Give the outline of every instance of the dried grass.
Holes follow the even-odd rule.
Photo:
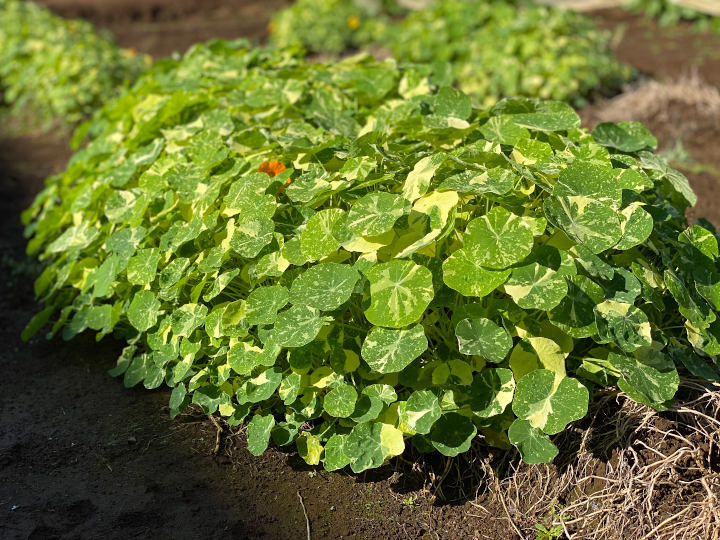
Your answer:
[[[486,501],[499,501],[505,510],[505,518],[520,538],[530,538],[536,535],[535,523],[544,523],[546,527],[559,526],[567,539],[682,540],[719,540],[720,534],[720,385],[707,386],[695,381],[684,381],[681,391],[687,396],[682,404],[661,415],[649,408],[636,403],[623,394],[604,394],[591,412],[589,425],[578,431],[580,443],[571,436],[558,440],[562,452],[555,465],[537,466],[518,465],[516,460],[494,465],[487,459],[482,461],[483,488],[477,494]]]
[[[677,119],[670,117],[670,111],[679,110],[695,112],[705,118],[720,120],[720,90],[708,84],[694,71],[677,79],[664,82],[660,82],[653,80],[644,80],[634,85],[626,87],[624,92],[618,96],[605,102],[600,110],[595,112],[596,119],[606,122],[616,122],[630,120],[661,122],[671,122]]]

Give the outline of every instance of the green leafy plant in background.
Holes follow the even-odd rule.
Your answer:
[[[613,90],[633,76],[632,70],[615,59],[609,47],[610,33],[599,30],[589,18],[569,11],[504,0],[481,2],[473,0],[437,0],[409,14],[404,20],[394,21],[386,17],[369,17],[351,2],[329,2],[325,0],[300,0],[279,15],[272,28],[272,40],[279,45],[302,44],[311,52],[339,52],[359,46],[390,49],[398,61],[405,63],[423,63],[432,66],[436,82],[447,85],[455,84],[479,104],[489,107],[503,97],[518,96],[560,100],[581,104],[592,92]],[[368,31],[357,30],[351,39],[345,21],[360,16]]]
[[[720,18],[711,15],[683,5],[665,0],[633,0],[630,5],[631,9],[636,12],[641,13],[656,19],[661,26],[670,26],[675,25],[683,21],[690,21],[695,23],[698,29],[704,30],[709,29],[720,32]]]
[[[662,411],[671,405],[681,373],[718,380],[720,282],[717,233],[709,226],[688,226],[683,211],[696,200],[685,178],[652,152],[657,142],[640,123],[600,124],[591,134],[580,128],[579,116],[565,103],[506,98],[487,110],[473,107],[468,96],[450,87],[434,88],[424,72],[361,56],[330,64],[307,64],[281,51],[251,49],[242,42],[216,42],[192,48],[183,59],[159,61],[132,89],[106,105],[76,136],[89,139],[63,173],[53,177],[25,215],[29,251],[46,265],[34,288],[45,307],[27,326],[26,340],[46,325],[67,340],[88,329],[127,341],[113,372],[128,386],[171,387],[170,410],[175,416],[192,403],[236,426],[247,420],[248,449],[254,454],[294,443],[305,462],[358,472],[379,466],[411,445],[420,451],[456,457],[480,437],[498,447],[516,446],[528,464],[553,460],[558,451],[550,437],[585,415],[595,386],[618,386],[634,399]]]
[[[485,106],[490,106],[502,97],[521,96],[560,100],[582,105],[583,99],[598,89],[613,90],[632,76],[632,70],[615,59],[609,47],[610,33],[597,28],[591,19],[573,12],[521,2],[457,0],[437,0],[430,8],[410,14],[404,21],[388,27],[385,42],[399,61],[438,63],[438,69],[446,69],[459,88]]]
[[[278,12],[273,18],[270,24],[271,38],[272,43],[280,47],[298,47],[310,53],[340,53],[365,46],[377,40],[387,15],[403,12],[394,0],[298,0],[293,5]]]
[[[141,70],[149,66],[149,58],[116,47],[108,37],[97,34],[89,23],[78,20],[69,21],[53,15],[45,9],[31,2],[16,0],[0,0],[0,88],[5,100],[16,114],[27,110],[43,124],[58,119],[67,125],[74,125],[89,117],[94,111],[117,92],[118,87],[135,78]]]

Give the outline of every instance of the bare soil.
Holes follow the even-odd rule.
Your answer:
[[[127,389],[105,372],[113,366],[121,345],[107,338],[99,343],[86,334],[68,343],[37,337],[26,345],[18,338],[24,325],[37,310],[32,291],[33,264],[26,262],[19,215],[42,186],[44,177],[63,169],[70,155],[66,140],[48,133],[18,137],[0,136],[0,364],[4,370],[0,382],[0,539],[166,538],[171,539],[304,538],[309,523],[312,538],[463,539],[535,538],[536,524],[553,525],[559,507],[571,509],[581,501],[600,505],[591,495],[609,489],[612,496],[632,502],[633,490],[623,491],[611,481],[591,480],[575,486],[574,468],[591,467],[597,478],[612,474],[630,455],[649,470],[660,470],[664,457],[687,453],[689,464],[673,464],[666,476],[657,476],[657,487],[638,499],[637,520],[631,507],[623,511],[636,522],[620,536],[628,539],[642,536],[677,513],[713,526],[703,512],[708,500],[720,502],[720,457],[717,444],[684,431],[681,415],[668,413],[632,420],[609,400],[603,416],[586,419],[562,437],[562,454],[553,466],[516,468],[518,458],[515,453],[489,455],[482,445],[455,461],[435,457],[411,463],[397,460],[369,474],[330,473],[304,464],[294,453],[271,450],[258,459],[246,452],[243,431],[221,430],[197,410],[170,421],[166,405],[170,394],[165,390]],[[85,17],[115,32],[120,43],[157,56],[182,50],[195,41],[215,37],[263,39],[269,16],[284,0],[153,0],[44,0],[60,14]],[[636,55],[636,34],[628,30],[617,51],[651,76],[673,75],[694,61],[695,50],[680,44],[679,49],[693,54],[671,66],[663,50]],[[697,162],[720,164],[720,135],[711,125],[682,140]],[[718,224],[717,174],[690,176],[703,204]],[[617,538],[620,532],[578,521],[561,533],[564,538]],[[674,146],[678,134],[651,124],[664,149]],[[605,13],[598,15],[603,24],[640,24],[635,18]],[[699,68],[708,81],[720,86],[720,66],[708,68],[704,59]],[[584,119],[595,122],[606,102],[583,111]],[[680,122],[688,113],[675,109],[667,114]],[[688,443],[663,434],[678,432]],[[694,466],[696,456],[704,468]]]

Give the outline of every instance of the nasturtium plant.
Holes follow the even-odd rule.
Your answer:
[[[46,124],[58,119],[67,126],[75,125],[87,118],[110,97],[117,94],[120,87],[132,80],[151,63],[149,57],[116,47],[108,36],[98,34],[88,22],[80,20],[65,20],[33,2],[18,0],[1,0],[0,5],[0,86],[6,103],[11,105],[12,112],[19,114],[28,109],[30,113],[22,116],[35,118]],[[123,215],[111,209],[126,209],[128,205],[121,202],[137,195],[131,192],[118,192],[113,199],[108,199],[108,219],[122,219]],[[121,176],[127,171],[119,168],[112,173]]]
[[[462,92],[449,88],[440,89],[433,104],[436,114],[461,120],[470,115],[470,100],[488,107],[506,96],[522,96],[569,101],[579,105],[600,89],[616,89],[633,76],[632,69],[615,59],[610,47],[611,33],[597,28],[593,20],[586,16],[550,6],[539,6],[527,0],[424,0],[402,3],[412,9],[405,18],[389,17],[388,1],[376,0],[297,0],[293,5],[279,13],[271,24],[271,39],[275,44],[300,46],[309,52],[335,54],[364,47],[386,54],[389,50],[399,62],[426,64],[431,72],[430,85],[455,84]],[[523,138],[524,128],[552,131],[562,129],[550,122],[562,121],[562,115],[554,114],[542,119],[536,114],[528,126],[520,115],[512,124],[502,119],[490,120],[482,131],[500,130],[509,138],[513,133]],[[398,88],[405,98],[418,91],[417,87],[402,85]],[[538,147],[525,139],[517,148],[527,150],[526,146]]]
[[[290,6],[278,12],[269,25],[272,44],[281,47],[300,47],[311,53],[341,53],[346,50],[363,46],[374,40],[377,33],[382,26],[380,16],[403,12],[396,0],[297,0]]]
[[[248,421],[247,436],[251,453],[294,443],[305,462],[358,472],[379,466],[408,447],[454,456],[468,450],[480,433],[489,444],[514,445],[529,464],[552,460],[558,451],[550,438],[585,415],[595,388],[615,385],[636,400],[661,410],[671,405],[682,374],[716,380],[720,375],[720,269],[717,231],[706,222],[689,227],[683,213],[695,198],[685,178],[653,153],[655,141],[642,127],[623,124],[586,132],[570,105],[524,98],[504,99],[489,109],[475,108],[462,92],[438,86],[423,70],[359,56],[330,64],[306,63],[284,51],[253,49],[244,42],[215,42],[194,47],[183,58],[160,61],[119,98],[108,102],[76,139],[85,141],[64,172],[54,176],[24,215],[31,252],[46,265],[34,288],[45,308],[28,324],[25,339],[46,326],[67,340],[87,329],[128,342],[112,372],[128,386],[171,387],[170,410],[175,416],[192,404],[223,416],[232,426]]]

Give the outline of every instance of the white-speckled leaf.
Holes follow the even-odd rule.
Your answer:
[[[233,234],[230,241],[230,246],[232,250],[244,257],[249,258],[256,257],[263,248],[273,240],[274,222],[268,218],[260,218],[262,219],[244,221],[235,224]]]
[[[340,244],[337,239],[333,236],[333,230],[337,223],[347,215],[343,210],[335,208],[329,208],[318,212],[308,221],[304,229],[300,238],[302,252],[309,260],[313,261],[318,260],[336,251],[340,248]]]
[[[443,279],[446,285],[462,294],[463,296],[480,298],[486,296],[503,284],[510,275],[511,270],[490,270],[481,267],[473,254],[467,250],[461,249],[454,252],[443,264]]]
[[[647,405],[664,409],[663,404],[673,398],[679,386],[679,376],[674,363],[672,359],[656,347],[645,347],[637,350],[634,354],[621,354],[611,353],[608,358],[609,362],[623,375],[619,382],[620,388],[636,400]]]
[[[607,300],[595,306],[596,321],[599,339],[606,343],[616,343],[624,352],[631,352],[641,347],[648,346],[652,344],[651,327],[647,316],[642,310],[631,304],[614,300]]]
[[[426,268],[407,260],[395,260],[387,263],[378,264],[368,271],[366,276],[370,283],[371,304],[365,312],[367,318],[373,325],[399,328],[406,326],[418,320],[430,303],[434,295],[431,272]]]
[[[515,387],[515,381],[511,370],[504,368],[487,368],[475,375],[469,391],[470,401],[470,406],[474,414],[482,418],[488,418],[503,413],[513,399]]]
[[[499,363],[503,361],[512,347],[512,339],[505,329],[488,319],[484,318],[475,318],[473,319],[464,319],[458,322],[455,331],[460,352],[467,355],[478,355],[491,362]]]
[[[401,371],[427,349],[428,342],[422,325],[416,324],[407,328],[399,329],[392,329],[376,327],[369,332],[362,346],[362,356],[372,370],[381,373],[391,373]]]
[[[290,303],[297,305],[306,305],[326,312],[337,308],[349,299],[360,277],[357,271],[349,265],[337,263],[321,263],[310,268],[294,280],[290,292]]]
[[[511,425],[508,430],[508,438],[513,445],[517,447],[524,462],[530,464],[549,463],[558,455],[559,451],[557,447],[550,441],[549,437],[540,430],[534,427],[526,420],[516,419]]]
[[[390,230],[398,219],[409,211],[408,201],[399,195],[385,192],[373,192],[362,197],[354,203],[348,215],[347,228],[357,236],[373,236],[382,234]]]
[[[531,426],[537,428],[550,435],[561,432],[571,422],[584,417],[587,413],[589,394],[588,389],[575,378],[565,377],[556,385],[555,373],[549,370],[538,369],[524,376],[517,381],[515,395],[512,406],[513,411],[520,419],[527,420]]]
[[[320,313],[317,309],[307,306],[299,305],[295,305],[290,308],[278,314],[274,327],[274,333],[275,341],[280,345],[284,347],[300,347],[309,343],[315,339],[326,321],[326,319],[320,317]]]
[[[566,278],[553,269],[536,263],[515,268],[504,286],[505,290],[513,299],[518,306],[524,309],[531,309],[550,310],[554,308],[560,303],[567,293],[568,288]]]
[[[474,220],[469,223],[463,238],[465,250],[470,252],[479,264],[489,269],[503,269],[521,261],[530,254],[533,244],[533,233],[528,224],[523,223],[523,219],[511,213],[503,207],[497,206],[484,216]]]
[[[246,305],[246,317],[250,325],[269,324],[273,324],[277,317],[277,312],[281,309],[288,303],[289,293],[286,287],[279,285],[273,285],[255,289],[248,295]]]
[[[434,423],[440,418],[442,411],[437,396],[429,390],[420,390],[412,393],[407,400],[398,411],[400,422],[408,426],[411,430],[421,434],[425,434],[429,433]]]
[[[446,154],[442,153],[438,153],[423,158],[416,163],[413,169],[408,175],[404,184],[402,194],[405,199],[412,202],[424,195],[428,191],[431,182],[437,170],[444,162],[447,158]]]
[[[619,214],[610,206],[586,196],[581,195],[568,197],[551,197],[546,199],[543,206],[545,214],[549,222],[562,230],[572,239],[584,246],[593,253],[597,254],[616,245],[622,235],[622,231]]]

